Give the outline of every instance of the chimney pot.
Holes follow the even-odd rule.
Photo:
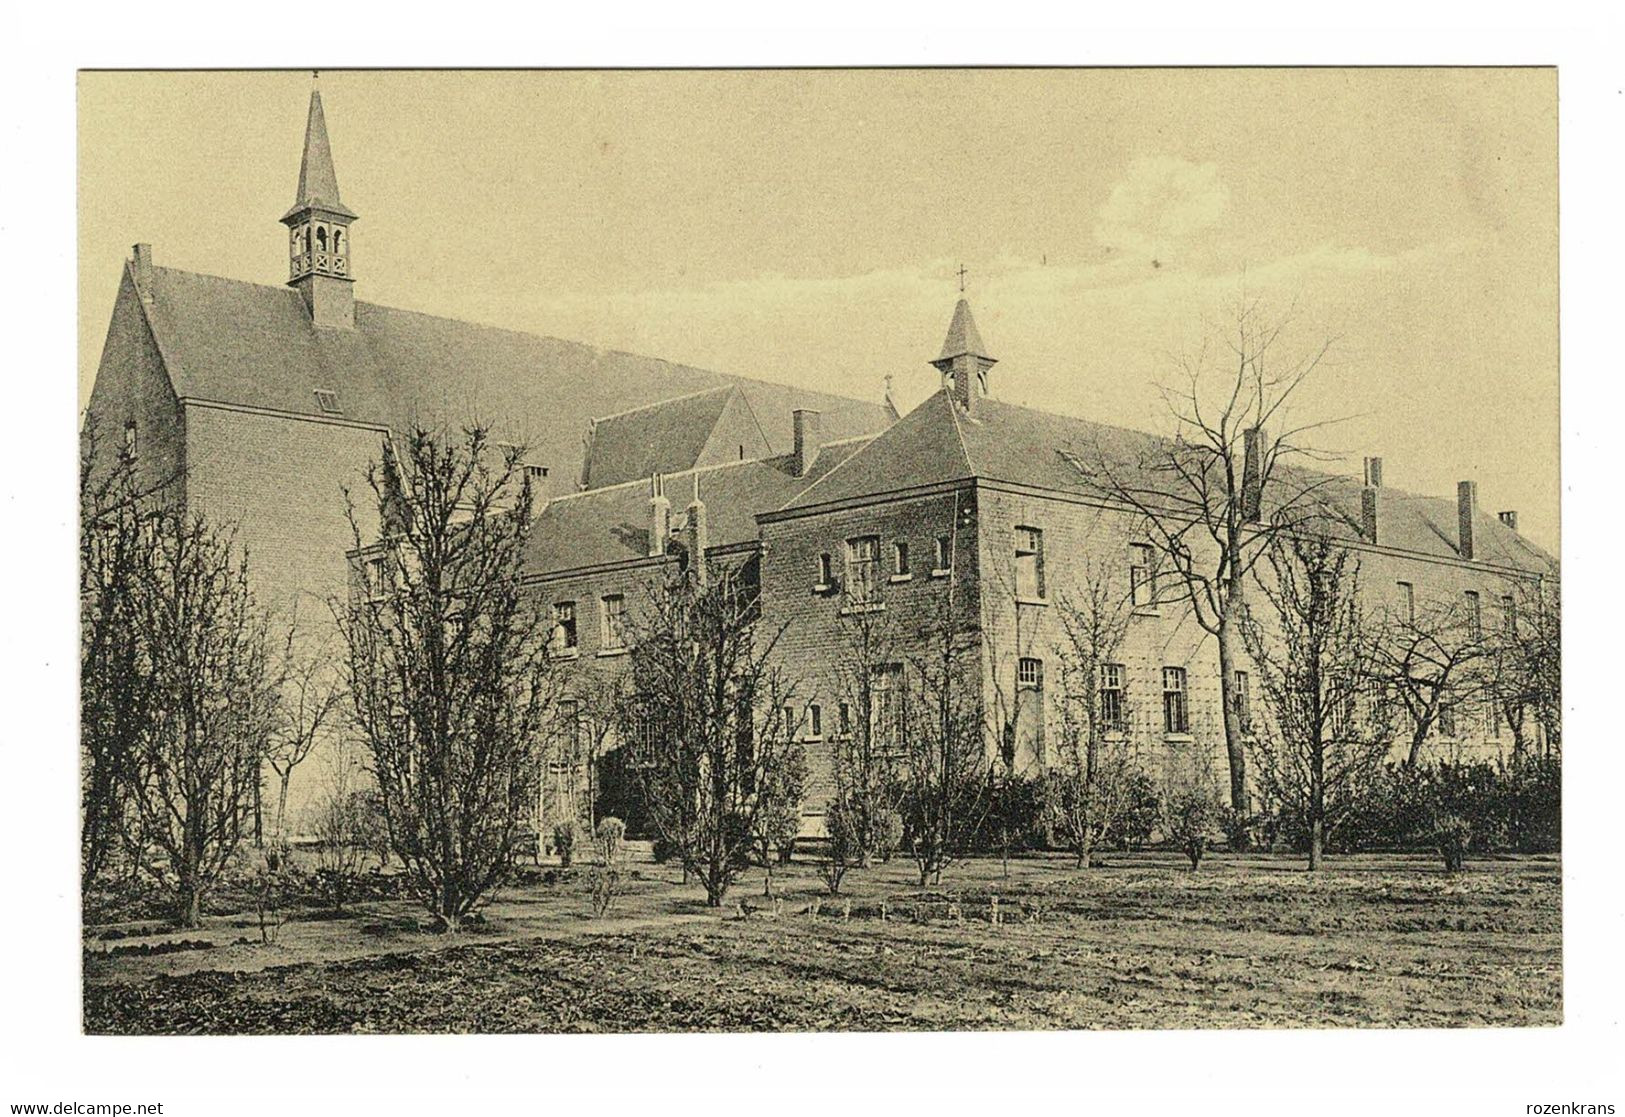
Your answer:
[[[821,451],[821,413],[814,409],[798,408],[793,411],[794,445],[793,449],[792,468],[795,477],[805,477]]]
[[[1499,521],[1516,533],[1518,530],[1518,513],[1514,510],[1500,511],[1498,514]]]
[[[1364,462],[1364,484],[1371,488],[1380,488],[1382,484],[1382,457],[1365,457]]]
[[[1457,494],[1458,502],[1458,550],[1461,558],[1469,560],[1474,559],[1474,523],[1477,501],[1476,482],[1465,480],[1458,482]]]
[[[709,542],[707,511],[700,494],[699,475],[697,471],[694,475],[694,497],[687,509],[688,524],[690,533],[690,568],[697,583],[704,587],[708,579],[706,560]]]

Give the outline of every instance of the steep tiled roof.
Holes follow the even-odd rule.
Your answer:
[[[538,464],[550,466],[550,492],[572,491],[582,468],[583,437],[590,419],[708,389],[737,385],[760,423],[772,454],[788,453],[793,445],[791,410],[802,406],[822,411],[824,436],[831,441],[882,430],[892,420],[883,406],[551,338],[357,302],[354,330],[314,329],[300,295],[293,290],[156,267],[151,272],[148,312],[178,396],[318,416],[315,390],[334,390],[344,417],[393,429],[477,420],[494,424],[499,438],[528,443]]]
[[[527,572],[541,574],[648,557],[651,512],[649,479],[642,479],[556,498],[544,507],[534,524],[526,557]],[[804,478],[792,476],[789,456],[727,464],[678,472],[665,476],[665,492],[671,504],[674,524],[679,520],[693,496],[694,477],[699,477],[701,498],[706,505],[710,547],[724,547],[758,539],[755,515],[783,504],[797,492],[818,481],[856,453],[869,441],[866,437],[825,446]]]
[[[1082,470],[1099,456],[1130,469],[1157,444],[1158,436],[986,399],[977,399],[974,418],[961,414],[944,391],[937,392],[818,483],[796,494],[783,508],[805,508],[966,478],[972,476],[1078,495],[1099,494]],[[1441,558],[1457,558],[1457,506],[1453,498],[1423,496],[1385,487],[1380,491],[1378,542],[1383,546]],[[1550,570],[1552,557],[1482,510],[1474,521],[1475,560],[1534,571]],[[1362,484],[1357,479],[1310,470],[1279,468],[1277,485],[1290,477],[1322,483],[1317,492],[1332,518],[1351,539],[1359,535]]]
[[[720,430],[730,413],[738,429],[739,458],[757,459],[772,452],[738,385],[728,385],[623,412],[595,421],[582,482],[590,489],[648,477],[654,472],[671,473],[709,463],[701,461],[709,444],[724,433]]]

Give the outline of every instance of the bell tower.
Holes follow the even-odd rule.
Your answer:
[[[978,400],[988,394],[988,374],[996,360],[989,355],[977,328],[968,302],[962,294],[956,305],[941,353],[931,364],[941,373],[942,384],[965,414],[974,416]]]
[[[341,202],[319,89],[312,88],[296,201],[280,220],[289,230],[289,284],[302,294],[315,327],[351,329],[355,326],[350,226],[358,217]]]

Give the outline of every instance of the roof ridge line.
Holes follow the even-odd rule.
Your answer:
[[[594,424],[605,422],[676,403],[719,392],[737,390],[737,384],[724,384],[715,387],[702,389],[670,397],[647,404],[602,416],[592,418]],[[635,353],[626,355],[637,356]],[[645,358],[658,360],[660,358]],[[729,375],[717,373],[716,375]]]

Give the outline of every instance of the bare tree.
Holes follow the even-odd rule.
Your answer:
[[[1257,720],[1253,749],[1259,782],[1269,801],[1303,826],[1309,840],[1309,870],[1320,868],[1326,835],[1346,812],[1355,792],[1380,766],[1391,745],[1390,702],[1377,691],[1383,677],[1377,660],[1379,633],[1360,603],[1359,564],[1348,550],[1325,534],[1307,532],[1277,538],[1268,553],[1268,569],[1258,581],[1272,609],[1263,620],[1250,613],[1244,627],[1247,648],[1260,677],[1268,717]]]
[[[1532,715],[1543,733],[1548,755],[1561,749],[1561,706],[1560,601],[1556,586],[1545,579],[1527,579],[1513,584],[1503,603],[1505,613],[1497,629],[1487,640],[1491,668],[1488,689],[1514,736],[1514,760],[1528,759],[1529,719]]]
[[[1399,698],[1408,716],[1411,733],[1406,762],[1413,767],[1419,763],[1426,742],[1448,707],[1475,699],[1491,682],[1488,675],[1490,648],[1481,630],[1482,618],[1473,616],[1463,604],[1434,601],[1412,615],[1407,604],[1401,612],[1390,611],[1382,625],[1375,666],[1391,693]]]
[[[287,839],[286,813],[291,779],[297,767],[308,759],[319,740],[332,730],[342,713],[346,699],[341,671],[335,665],[334,649],[324,641],[311,648],[302,648],[296,617],[285,636],[279,673],[281,680],[276,720],[266,759],[277,778],[277,798],[273,823],[273,842],[280,852]]]
[[[172,894],[179,925],[197,927],[205,900],[252,822],[254,796],[274,720],[276,687],[265,615],[257,606],[249,589],[247,561],[229,534],[195,515],[170,509],[154,519],[148,558],[143,563],[136,615],[152,677],[151,716],[142,723],[126,780],[139,825],[161,859],[160,884]]]
[[[363,538],[353,503],[349,506],[359,568],[350,600],[334,604],[347,649],[347,683],[357,730],[369,748],[393,847],[415,895],[446,929],[454,930],[509,877],[535,801],[541,750],[537,746],[557,689],[545,652],[548,627],[536,602],[521,584],[534,499],[519,447],[494,447],[485,429],[475,426],[456,437],[417,429],[406,440],[399,459],[390,449],[369,471],[369,486],[385,538],[376,545]]]
[[[902,757],[900,767],[905,838],[918,870],[921,886],[940,882],[942,871],[963,855],[991,805],[993,770],[989,762],[985,704],[981,696],[976,633],[965,629],[950,577],[942,599],[923,610],[900,683]]]
[[[886,613],[860,606],[867,603],[849,601],[842,620],[848,637],[833,673],[833,690],[838,699],[837,720],[829,739],[833,792],[828,810],[840,825],[840,856],[865,869],[876,855],[890,855],[886,845],[895,840],[900,798],[898,767],[901,733],[901,706],[902,664]]]
[[[801,747],[795,742],[800,719],[793,707],[794,692],[770,662],[778,633],[759,637],[760,608],[757,592],[740,569],[718,564],[702,577],[679,573],[651,590],[645,610],[630,622],[632,647],[620,715],[622,739],[635,751],[642,790],[654,826],[680,859],[686,874],[698,877],[706,890],[707,904],[716,908],[749,861],[762,814],[773,806],[770,794]]]
[[[152,715],[153,673],[138,620],[144,566],[153,552],[151,493],[141,490],[131,457],[122,455],[109,464],[98,461],[98,433],[94,421],[88,421],[83,434],[80,475],[81,745],[81,885],[88,889],[127,840],[132,847],[124,850],[132,864],[139,862],[140,828],[133,826],[127,794],[137,743]]]
[[[1174,427],[1173,434],[1128,455],[1101,444],[1073,456],[1089,484],[1105,499],[1133,510],[1141,533],[1172,575],[1160,584],[1169,597],[1189,603],[1194,619],[1218,644],[1231,808],[1241,818],[1247,811],[1245,735],[1235,694],[1240,622],[1245,610],[1247,578],[1278,537],[1289,534],[1323,514],[1323,492],[1333,478],[1295,468],[1295,462],[1323,457],[1305,445],[1304,436],[1326,423],[1294,424],[1287,412],[1298,390],[1326,359],[1334,343],[1330,340],[1289,355],[1283,352],[1290,317],[1272,318],[1260,299],[1243,295],[1224,330],[1209,329],[1209,340],[1179,361],[1179,377],[1160,392]]]
[[[1109,829],[1130,800],[1133,770],[1128,739],[1131,700],[1126,672],[1117,661],[1132,614],[1132,598],[1111,574],[1114,567],[1085,560],[1075,586],[1059,595],[1055,608],[1065,636],[1059,647],[1063,697],[1059,710],[1061,738],[1057,752],[1059,763],[1045,775],[1045,803],[1052,825],[1076,855],[1079,868],[1088,868],[1092,845]]]

